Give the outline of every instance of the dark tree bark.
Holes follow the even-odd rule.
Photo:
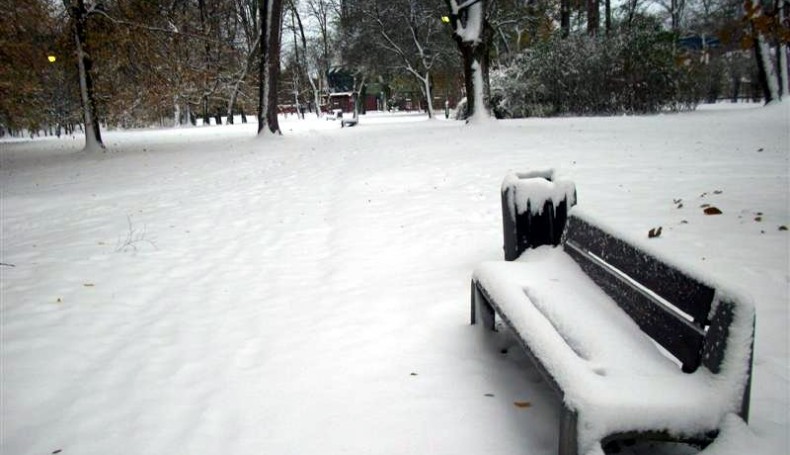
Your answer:
[[[561,29],[562,37],[568,37],[570,33],[570,0],[560,0],[560,16]]]
[[[210,126],[210,117],[208,105],[209,90],[208,89],[208,71],[211,59],[211,42],[207,39],[203,40],[204,50],[204,64],[206,65],[204,77],[204,92],[202,96],[202,108],[203,126]],[[198,0],[199,13],[202,34],[208,37],[209,26],[207,22],[208,13],[206,9],[205,0]]]
[[[485,17],[486,6],[484,0],[480,0],[462,8],[458,8],[458,3],[454,0],[446,0],[450,9],[450,23],[453,30],[453,37],[461,53],[464,72],[464,80],[467,99],[467,117],[472,117],[479,113],[489,116],[488,104],[490,100],[489,69],[489,46],[494,32]],[[473,24],[470,15],[470,8],[478,6],[479,24]],[[478,36],[471,33],[475,25],[479,25]]]
[[[596,36],[598,33],[600,21],[599,6],[599,0],[587,0],[587,31],[590,36]]]
[[[456,41],[461,52],[464,71],[464,78],[465,90],[467,94],[467,107],[469,116],[471,116],[480,109],[487,109],[486,104],[490,98],[490,89],[488,73],[490,61],[487,47],[480,45],[474,45],[468,42],[464,42],[456,37]],[[475,64],[477,64],[481,74],[483,86],[482,88],[484,106],[478,106],[475,94]]]
[[[605,30],[608,36],[611,32],[612,25],[611,4],[611,0],[605,0]]]
[[[72,20],[73,26],[79,73],[80,89],[86,138],[85,151],[102,151],[105,147],[102,141],[96,106],[93,78],[92,73],[93,63],[89,46],[87,28],[87,20],[89,13],[83,0],[63,0]]]
[[[273,134],[282,134],[279,127],[277,112],[278,105],[277,100],[277,87],[280,63],[280,50],[282,7],[282,0],[260,0],[261,33],[260,54],[260,67],[258,129],[259,137],[266,130]]]

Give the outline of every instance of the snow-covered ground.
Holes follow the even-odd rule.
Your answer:
[[[577,184],[579,204],[626,233],[731,286],[745,289],[757,303],[757,319],[751,423],[727,422],[725,433],[705,453],[786,454],[790,449],[789,231],[790,221],[790,103],[765,108],[745,105],[705,107],[687,114],[640,117],[535,119],[469,125],[408,114],[368,114],[357,127],[341,129],[337,121],[282,119],[284,137],[254,138],[255,124],[104,133],[108,154],[80,154],[81,138],[0,142],[2,349],[0,454],[73,454],[453,454],[549,455],[556,452],[558,402],[517,348],[500,353],[513,342],[504,334],[490,334],[469,325],[469,278],[476,263],[502,257],[499,187],[507,172],[553,167]],[[645,445],[627,450],[642,453],[695,453],[689,447]],[[722,215],[704,215],[703,203],[720,208]],[[648,240],[648,229],[663,226],[662,236]]]

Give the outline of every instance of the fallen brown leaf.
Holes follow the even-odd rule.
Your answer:
[[[657,228],[653,228],[649,230],[648,234],[648,238],[653,238],[658,237],[661,235],[662,231],[662,227],[660,226]]]
[[[704,209],[704,213],[707,215],[718,215],[722,214],[722,211],[716,207],[712,206],[711,206]]]
[[[531,402],[521,401],[518,401],[514,402],[514,404],[517,408],[521,408],[523,409],[528,408],[532,406]]]

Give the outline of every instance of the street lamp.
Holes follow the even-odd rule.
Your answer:
[[[62,99],[57,101],[56,96],[57,90],[55,87],[56,84],[52,84],[52,71],[49,71],[49,77],[52,87],[50,88],[51,92],[51,103],[56,123],[56,128],[55,133],[59,138],[61,134],[61,129],[62,113],[63,109],[62,105]],[[57,58],[54,53],[48,53],[47,59],[50,64],[55,64]],[[54,66],[54,70],[58,79],[61,79],[59,70]],[[51,124],[48,128],[51,135]]]

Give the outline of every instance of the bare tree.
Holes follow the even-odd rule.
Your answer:
[[[282,0],[260,0],[260,19],[261,33],[259,69],[260,80],[259,89],[258,135],[263,136],[267,132],[274,134],[282,134],[278,122],[278,94],[277,87],[280,68],[280,53],[282,14]]]
[[[587,0],[587,33],[592,36],[597,35],[599,29],[600,21],[600,5],[599,0]]]
[[[359,112],[363,109],[361,105],[363,101],[361,95],[364,91],[370,75],[375,74],[382,74],[387,63],[387,54],[381,54],[376,46],[377,38],[376,29],[365,22],[368,18],[364,13],[372,0],[367,2],[358,0],[334,0],[332,4],[337,20],[337,25],[335,43],[338,67],[331,70],[337,74],[347,74],[352,80],[342,84],[351,89],[353,101],[353,119],[358,119]]]
[[[292,13],[295,18],[298,25],[299,36],[301,37],[302,53],[305,73],[313,92],[315,109],[316,116],[320,116],[320,91],[312,74],[310,67],[310,62],[304,26],[294,0],[292,2]],[[318,79],[320,82],[320,69],[318,70]]]
[[[440,2],[405,0],[376,1],[368,2],[367,7],[362,9],[365,21],[375,27],[375,33],[370,34],[376,39],[376,45],[394,58],[394,65],[416,79],[427,104],[428,116],[433,117],[433,98],[431,84],[431,73],[433,68],[448,52],[448,44],[441,39],[447,37],[442,28]]]
[[[560,0],[560,25],[563,38],[569,36],[570,32],[571,1],[572,0]]]
[[[258,23],[258,15],[257,0],[235,0],[235,5],[236,19],[241,26],[242,33],[243,53],[243,62],[240,70],[236,73],[228,101],[227,110],[227,122],[232,124],[235,105],[243,83],[247,78],[249,70],[252,65],[259,48],[261,39],[261,29]]]
[[[321,78],[318,85],[326,87],[326,77],[330,68],[330,48],[332,29],[332,21],[339,18],[339,10],[343,9],[341,5],[342,0],[305,0],[304,3],[308,11],[309,16],[315,21],[318,27],[318,37],[320,44],[319,71],[321,74]]]
[[[90,152],[103,151],[105,147],[102,141],[100,127],[97,113],[92,70],[93,70],[93,62],[88,39],[87,20],[98,4],[86,4],[84,0],[64,0],[64,4],[72,21],[74,39],[77,57],[85,134],[86,141],[84,150]]]

